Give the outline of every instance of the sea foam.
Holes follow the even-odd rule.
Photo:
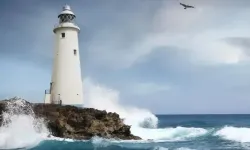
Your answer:
[[[124,119],[124,123],[130,125],[134,126],[138,126],[146,128],[157,128],[158,122],[158,118],[148,110],[131,106],[125,105],[120,104],[119,97],[119,92],[115,90],[111,89],[108,88],[102,85],[99,85],[95,83],[90,79],[86,79],[84,82],[85,89],[84,93],[85,93],[86,104],[84,105],[87,107],[95,108],[101,110],[105,110],[108,112],[114,112],[119,113],[120,117]]]
[[[229,140],[239,142],[250,142],[250,128],[242,127],[224,126],[226,127],[224,127],[216,132],[216,133],[213,135],[218,136],[226,140]]]
[[[131,129],[132,133],[139,136],[144,139],[151,139],[157,142],[166,141],[181,141],[186,140],[204,135],[208,133],[208,130],[201,128],[190,128],[184,127],[178,126],[180,127],[170,128],[151,129],[140,128],[132,127]]]
[[[0,149],[7,149],[24,148],[36,146],[38,144],[48,135],[48,131],[46,127],[43,123],[43,119],[36,118],[31,108],[25,106],[25,102],[24,100],[15,98],[15,101],[11,101],[7,103],[7,111],[2,113],[3,120],[3,124],[0,128]],[[26,108],[25,113],[23,108]]]
[[[192,138],[200,136],[206,134],[208,131],[202,128],[187,128],[183,127],[169,128],[157,128],[158,122],[158,118],[152,113],[149,110],[121,104],[119,97],[119,92],[115,90],[106,87],[93,82],[91,79],[86,79],[84,82],[85,91],[86,107],[97,108],[95,109],[105,110],[109,112],[115,112],[119,114],[121,118],[124,118],[124,123],[130,125],[131,125],[131,130],[132,134],[140,137],[145,140],[151,139],[147,142],[152,142],[151,140],[155,142],[160,141],[164,141],[187,140],[188,138]]]
[[[101,146],[115,145],[124,146],[131,146],[131,142],[134,147],[144,147],[148,144],[156,142],[186,140],[204,135],[208,132],[206,129],[198,128],[177,127],[175,128],[157,128],[158,122],[158,118],[152,113],[148,110],[126,105],[122,105],[119,98],[119,91],[113,90],[101,85],[95,84],[89,79],[86,79],[84,82],[85,92],[85,106],[107,111],[110,112],[115,112],[119,114],[121,118],[123,118],[125,124],[131,125],[131,130],[132,134],[136,135],[142,138],[144,140],[129,140],[125,141],[121,140],[104,139],[96,137],[92,138],[89,142],[90,142],[98,147]],[[25,102],[21,99],[16,99],[18,100],[8,103],[7,111],[3,113],[3,117],[4,123],[0,128],[0,149],[10,149],[26,147],[31,147],[35,146],[44,140],[54,140],[61,141],[74,142],[74,140],[70,139],[57,138],[52,136],[48,138],[49,133],[42,119],[36,118],[32,109],[30,108],[25,108]],[[23,113],[24,107],[26,112],[28,111],[28,114]],[[83,142],[87,142],[89,141],[81,141]]]

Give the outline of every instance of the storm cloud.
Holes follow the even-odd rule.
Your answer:
[[[76,22],[81,29],[79,40],[83,79],[90,77],[95,81],[115,90],[119,91],[121,99],[123,103],[147,108],[156,113],[249,113],[250,71],[249,67],[250,25],[249,17],[250,13],[250,0],[237,1],[233,0],[159,0],[155,1],[149,0],[114,0],[104,1],[100,0],[70,1],[62,0],[52,1],[46,0],[42,1],[34,0],[19,1],[9,0],[2,0],[0,7],[1,16],[0,29],[1,34],[0,41],[0,66],[2,70],[0,81],[0,98],[17,95],[35,101],[43,102],[44,90],[48,88],[52,69],[53,49],[53,26],[58,23],[57,16],[65,3],[69,4],[76,15]],[[189,3],[197,8],[184,10],[178,2]]]

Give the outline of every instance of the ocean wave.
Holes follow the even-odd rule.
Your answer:
[[[45,140],[52,141],[60,141],[71,142],[75,142],[77,141],[86,142],[90,140],[76,140],[68,138],[62,138],[53,136],[49,135],[51,136],[47,136]]]
[[[186,140],[192,138],[198,137],[207,134],[209,131],[206,129],[200,128],[196,128],[190,127],[192,128],[178,126],[180,127],[172,128],[165,128],[153,129],[149,129],[133,127],[131,128],[131,132],[136,135],[141,137],[143,139],[150,139],[156,142],[159,141],[179,141]]]
[[[51,142],[47,141],[38,146],[42,148],[42,147],[50,145],[50,148],[59,146],[59,148],[62,144],[63,141],[64,149],[68,149],[73,147],[76,149],[80,148],[89,149],[105,149],[124,150],[136,150],[134,149],[143,150],[196,150],[191,148],[185,147],[179,147],[179,148],[173,145],[169,145],[169,147],[166,147],[166,145],[162,145],[159,143],[151,143],[150,141],[144,140],[132,141],[134,140],[118,140],[106,139],[98,137],[94,137],[90,140],[79,141],[65,140],[60,139],[56,138],[52,140],[56,140],[56,142]]]
[[[156,146],[160,143],[152,143],[152,141],[144,140],[123,140],[107,139],[99,137],[93,137],[93,138],[89,140],[79,141],[73,141],[69,139],[55,138],[50,138],[50,140],[55,140],[58,142],[60,142],[56,145],[60,145],[59,143],[64,142],[62,141],[69,143],[63,146],[70,147],[70,145],[74,144],[74,146],[82,147],[86,148],[103,149],[107,148],[112,149],[124,149],[128,150],[132,149],[145,150],[168,150],[169,148],[161,146]],[[185,147],[181,147],[180,148],[176,148],[173,150],[195,150]]]
[[[144,148],[150,149],[154,143],[158,143],[166,141],[175,141],[186,140],[204,135],[208,133],[208,130],[202,128],[182,127],[181,126],[174,128],[154,128],[156,127],[151,125],[158,122],[151,118],[153,118],[151,113],[147,111],[142,111],[139,109],[134,109],[133,108],[134,112],[138,112],[130,121],[135,123],[131,128],[131,132],[136,135],[140,136],[144,140],[125,140],[105,139],[97,137],[94,137],[90,140],[84,140],[78,141],[71,139],[58,138],[52,136],[48,137],[49,133],[42,119],[36,117],[32,109],[33,108],[26,107],[22,100],[18,101],[8,102],[7,111],[3,113],[3,126],[0,127],[0,149],[5,149],[28,148],[35,147],[44,140],[49,141],[67,142],[71,143],[75,142],[86,143],[90,143],[95,147],[100,147],[117,146],[137,149]],[[142,126],[144,122],[145,127]],[[144,116],[141,118],[139,117]]]
[[[191,128],[181,127],[177,127],[175,128],[168,128],[156,129],[136,128],[131,128],[131,130],[135,129],[134,133],[137,133],[144,140],[122,140],[110,139],[106,139],[99,137],[94,137],[90,140],[84,140],[81,142],[86,142],[90,141],[92,144],[102,146],[107,146],[107,145],[120,143],[125,144],[142,144],[159,143],[169,141],[182,141],[199,137],[209,133],[209,130],[208,130],[201,128]],[[66,139],[54,137],[49,137],[51,138],[47,138],[47,140],[54,140],[61,141],[74,142],[74,140],[70,139]]]
[[[168,150],[168,148],[164,147],[156,146],[158,147],[155,147],[151,150]]]
[[[98,84],[93,82],[91,79],[87,78],[84,82],[84,86],[86,87],[84,93],[86,93],[85,96],[86,101],[85,102],[85,106],[88,107],[97,109],[101,110],[105,110],[108,112],[115,112],[119,114],[121,118],[123,118],[125,124],[138,127],[147,128],[157,128],[158,124],[158,118],[152,113],[149,110],[132,106],[126,105],[120,103],[119,92],[115,90],[109,88],[102,85],[98,85]]]
[[[115,112],[119,114],[121,118],[124,118],[124,123],[130,125],[131,125],[131,133],[142,138],[142,139],[147,140],[149,139],[155,141],[167,140],[171,141],[182,140],[186,140],[186,139],[203,135],[207,133],[207,130],[202,128],[188,128],[184,127],[168,128],[160,128],[162,129],[157,128],[158,122],[158,118],[152,113],[148,110],[131,106],[121,105],[119,97],[119,92],[117,91],[95,83],[91,79],[87,79],[84,81],[84,85],[87,91],[85,91],[86,101],[86,106],[102,110],[105,110],[109,112]]]
[[[2,113],[3,120],[3,124],[0,128],[0,149],[11,149],[22,148],[33,147],[37,145],[43,140],[45,139],[48,134],[48,131],[46,127],[43,123],[43,119],[36,118],[31,108],[25,106],[24,102],[21,98],[16,101],[11,101],[7,103],[7,111]],[[24,111],[25,108],[25,113]]]
[[[0,148],[5,149],[17,148],[35,146],[44,140],[52,142],[56,141],[60,143],[61,142],[73,143],[78,142],[93,145],[96,147],[104,147],[116,145],[116,146],[149,149],[151,149],[162,142],[183,141],[189,141],[204,136],[218,136],[225,139],[230,140],[244,142],[250,142],[250,128],[225,127],[219,130],[196,127],[186,127],[182,126],[162,128],[157,128],[158,122],[158,118],[148,110],[134,107],[132,106],[124,106],[119,101],[119,95],[117,91],[111,90],[104,87],[95,85],[89,82],[87,88],[88,89],[86,101],[86,106],[108,111],[109,112],[116,112],[123,118],[125,124],[131,125],[131,133],[142,138],[144,140],[122,140],[106,139],[95,137],[89,140],[76,141],[72,139],[68,139],[53,137],[46,137],[49,133],[42,120],[34,116],[32,109],[30,110],[30,114],[20,114],[19,110],[26,106],[20,101],[17,101],[17,104],[8,106],[11,107],[8,112],[5,112],[3,118],[6,123],[4,126],[0,127]],[[180,148],[178,150],[189,149],[184,147]],[[157,147],[160,149],[168,149],[164,147]]]
[[[182,147],[180,148],[175,149],[178,150],[194,150],[196,149],[191,149],[186,147]]]
[[[168,148],[164,147],[157,147],[153,148],[153,150],[170,150]],[[185,147],[182,147],[174,149],[175,150],[195,150],[197,149],[192,149]]]
[[[242,142],[242,143],[246,142],[250,142],[250,128],[244,127],[236,127],[230,126],[226,126],[216,132],[214,135],[217,136],[221,137],[222,139],[234,141],[238,142]]]

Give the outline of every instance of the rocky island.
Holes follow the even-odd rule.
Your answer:
[[[130,126],[124,124],[122,120],[117,113],[106,113],[108,112],[90,108],[81,108],[73,106],[64,106],[53,104],[34,103],[30,103],[24,100],[21,100],[21,104],[16,98],[12,98],[12,99],[0,101],[0,121],[1,127],[3,124],[3,112],[10,111],[6,108],[11,109],[12,113],[17,114],[32,114],[36,117],[43,118],[45,123],[51,134],[56,137],[65,138],[69,138],[77,140],[85,140],[90,139],[95,136],[106,138],[118,139],[125,140],[138,140],[142,138],[132,135],[130,131]],[[11,108],[9,106],[10,104],[13,105]],[[13,106],[17,104],[19,106]]]

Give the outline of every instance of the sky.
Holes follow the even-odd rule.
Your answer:
[[[76,22],[81,29],[79,36],[80,53],[82,69],[82,77],[84,81],[89,81],[96,86],[108,89],[107,92],[113,92],[117,94],[122,105],[131,105],[141,108],[145,108],[157,114],[217,114],[250,113],[250,35],[250,0],[244,0],[125,0],[85,0],[81,1],[73,0],[57,0],[53,1],[47,0],[40,1],[34,0],[17,1],[11,0],[1,0],[0,5],[1,20],[0,25],[0,46],[0,67],[1,71],[0,80],[0,99],[16,96],[22,97],[33,102],[43,102],[44,90],[49,88],[52,70],[53,50],[53,26],[58,23],[57,15],[61,12],[63,4],[69,4],[76,15]],[[183,9],[179,2],[195,5],[195,9]],[[84,89],[90,88],[85,83]]]

